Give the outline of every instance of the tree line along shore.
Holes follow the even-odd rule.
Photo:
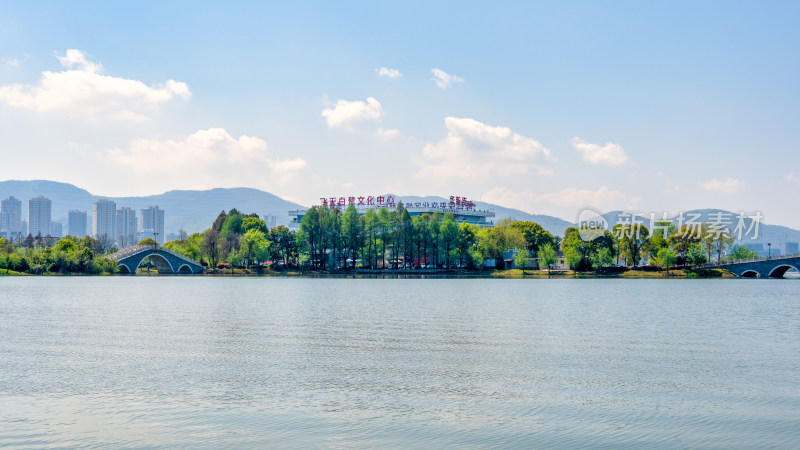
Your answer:
[[[200,262],[209,274],[278,273],[382,273],[398,271],[428,273],[470,273],[494,276],[540,275],[651,276],[720,276],[723,272],[698,268],[708,263],[755,256],[747,248],[735,245],[729,230],[705,225],[675,227],[667,222],[656,224],[660,231],[652,232],[643,225],[619,225],[610,230],[580,230],[570,226],[563,236],[555,236],[536,223],[506,219],[489,228],[480,228],[468,223],[457,223],[452,214],[433,213],[412,216],[400,202],[393,210],[383,208],[360,214],[352,204],[345,210],[324,206],[309,208],[296,231],[283,226],[270,229],[258,215],[242,213],[235,208],[220,214],[206,231],[189,235],[182,231],[178,239],[165,243],[164,247]],[[106,256],[118,250],[93,237],[35,238],[30,236],[15,244],[0,237],[0,274],[117,274],[116,263]],[[509,249],[515,249],[511,257],[517,272],[507,270]],[[152,263],[145,261],[139,269],[150,271]],[[151,238],[139,244],[158,245]]]

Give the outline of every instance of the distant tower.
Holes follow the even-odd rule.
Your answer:
[[[116,213],[116,203],[112,201],[104,199],[99,199],[93,205],[93,225],[92,236],[96,238],[105,237],[112,240],[116,237],[115,223]]]
[[[42,196],[38,196],[29,200],[29,207],[28,211],[29,215],[28,225],[29,229],[29,234],[35,237],[39,235],[44,236],[51,235],[51,200]]]
[[[135,245],[135,240],[138,233],[136,215],[135,210],[129,207],[122,207],[116,211],[116,240],[124,247]]]
[[[70,210],[68,214],[68,234],[81,238],[87,236],[87,212],[78,210]]]
[[[62,223],[54,221],[52,221],[50,225],[50,235],[53,237],[62,237],[63,227]]]
[[[22,212],[21,208],[22,202],[11,195],[9,198],[5,199],[0,202],[0,232],[5,232],[9,237],[22,231]]]
[[[164,210],[157,207],[159,206],[152,206],[152,207],[141,210],[142,233],[142,237],[154,237],[156,241],[162,244],[165,242],[166,237],[164,233]]]

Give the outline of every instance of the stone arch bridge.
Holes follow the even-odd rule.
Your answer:
[[[715,267],[727,270],[741,277],[782,278],[789,269],[796,269],[800,270],[800,255],[791,255],[782,257],[758,259],[732,262],[733,263],[722,264]]]
[[[178,253],[159,246],[136,246],[123,249],[108,256],[109,259],[116,260],[120,273],[127,274],[135,274],[143,260],[149,257],[154,263],[159,274],[193,274],[202,273],[204,268],[201,264]]]

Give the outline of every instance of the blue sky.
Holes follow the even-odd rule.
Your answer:
[[[558,3],[516,2],[314,2],[270,4],[137,3],[126,5],[71,2],[0,2],[0,160],[0,179],[50,179],[73,183],[100,195],[154,194],[167,190],[243,186],[260,188],[306,205],[321,197],[394,193],[401,195],[460,195],[572,220],[580,207],[668,212],[707,207],[763,212],[766,222],[800,228],[800,211],[795,206],[800,187],[799,123],[800,91],[800,6],[795,2],[586,2]]]

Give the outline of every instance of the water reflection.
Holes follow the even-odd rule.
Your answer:
[[[800,283],[762,280],[349,280],[345,279],[127,278],[8,278],[0,280],[0,424],[0,446],[181,446],[404,447],[459,446],[572,447],[589,445],[615,447],[789,446],[800,438],[800,396],[797,379],[800,314],[796,304]]]

